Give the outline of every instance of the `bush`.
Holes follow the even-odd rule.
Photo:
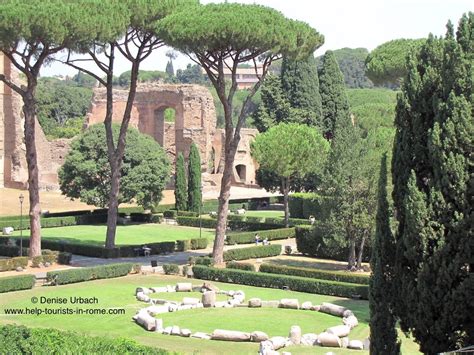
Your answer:
[[[294,193],[289,196],[288,205],[290,216],[293,218],[303,218],[303,193]]]
[[[55,329],[33,328],[28,328],[24,326],[12,325],[0,326],[0,344],[2,344],[1,354],[110,354],[127,354],[156,355],[165,355],[170,353],[164,350],[140,345],[136,341],[122,338],[113,339],[108,337],[94,337],[71,331],[65,332]]]
[[[152,218],[152,215],[148,213],[138,213],[134,212],[136,213],[131,213],[130,216],[132,222],[141,223],[150,223]]]
[[[244,221],[248,218],[244,215],[228,214],[227,219],[229,221]]]
[[[14,269],[11,262],[11,259],[0,259],[0,272],[13,270]]]
[[[261,272],[284,275],[299,276],[308,278],[321,279],[342,282],[368,285],[370,277],[363,275],[357,274],[343,273],[326,270],[319,270],[308,268],[277,265],[270,264],[264,263],[260,267],[259,271]]]
[[[68,216],[64,217],[59,217],[41,218],[41,225],[43,228],[54,227],[69,226],[78,224],[78,217],[72,216]],[[24,231],[30,228],[28,217],[24,217],[22,221],[19,219],[4,220],[0,220],[0,229],[3,229],[5,227],[12,227],[16,230],[21,230],[20,225]]]
[[[182,216],[195,217],[199,217],[199,214],[197,212],[189,211],[177,211],[177,216]]]
[[[0,271],[6,271],[15,270],[19,267],[26,268],[28,265],[28,257],[14,257],[10,259],[0,259]]]
[[[43,262],[43,256],[36,256],[32,258],[32,265],[30,266],[35,267],[39,267]]]
[[[320,220],[326,217],[324,205],[323,200],[327,198],[319,195],[315,193],[295,193],[289,196],[289,209],[291,217],[294,218],[308,219],[311,215]]]
[[[229,217],[232,216],[228,221],[228,227],[233,231],[257,231],[264,230],[281,228],[283,226],[280,224],[258,223],[250,222],[243,220],[243,216],[229,215]],[[176,219],[179,225],[186,226],[195,227],[199,227],[200,223],[200,218],[196,217],[190,217],[178,216]],[[215,229],[217,225],[216,219],[206,218],[201,218],[201,224],[203,228],[210,228]]]
[[[176,275],[179,274],[179,266],[176,264],[164,264],[163,266],[163,270],[166,275],[170,275],[172,274]]]
[[[255,267],[253,264],[249,263],[239,263],[235,261],[230,261],[226,263],[226,268],[233,269],[237,269],[251,271],[256,271]]]
[[[251,223],[263,223],[264,220],[266,223],[266,221],[263,217],[247,216],[246,218],[246,222]]]
[[[150,218],[150,223],[156,223],[158,224],[162,222],[163,216],[162,214],[152,214]]]
[[[199,227],[200,225],[200,218],[198,217],[194,217],[178,216],[176,219],[179,225],[186,226],[195,227]],[[204,228],[216,228],[217,224],[217,222],[215,219],[201,218],[201,226]]]
[[[186,251],[190,249],[191,249],[191,240],[177,240],[176,245],[177,251]]]
[[[17,256],[20,254],[20,248],[17,246],[4,245],[0,245],[0,256],[12,257]]]
[[[281,254],[282,246],[280,245],[269,245],[263,246],[256,246],[252,247],[240,248],[228,250],[224,252],[224,261],[240,260],[244,260],[258,258],[276,256]]]
[[[196,265],[213,266],[214,264],[212,257],[206,256],[201,256],[199,257],[189,257],[188,262],[191,265]]]
[[[203,249],[207,248],[208,244],[208,239],[206,238],[196,238],[190,240],[191,244],[191,249],[194,250]]]
[[[295,237],[295,228],[279,228],[281,229],[268,230],[252,232],[235,233],[227,235],[226,242],[231,245],[236,244],[247,244],[255,242],[255,234],[258,233],[261,241],[266,238],[269,240],[275,240],[291,238]]]
[[[0,280],[0,293],[21,290],[30,289],[34,286],[35,282],[35,275],[19,275],[21,276],[1,277]]]
[[[167,210],[163,212],[163,215],[166,219],[167,218],[175,219],[177,216],[177,211],[175,210]]]
[[[133,263],[120,263],[116,264],[112,264],[76,269],[71,269],[59,271],[51,271],[46,274],[48,281],[54,281],[58,285],[80,282],[96,279],[114,278],[117,277],[124,276],[130,273],[134,265]]]
[[[72,254],[67,252],[59,252],[57,261],[59,265],[60,264],[65,265],[69,265],[72,257]]]
[[[368,286],[325,280],[319,280],[295,276],[279,275],[239,270],[227,269],[219,269],[197,265],[193,267],[194,278],[201,279],[260,287],[275,288],[280,289],[286,287],[293,291],[319,294],[343,297],[352,297],[359,294],[362,299],[368,299]]]

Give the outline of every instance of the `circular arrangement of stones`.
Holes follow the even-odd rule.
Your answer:
[[[259,354],[266,355],[277,354],[277,350],[293,345],[320,346],[328,347],[347,348],[357,350],[369,350],[369,340],[349,340],[349,335],[352,329],[358,325],[358,320],[351,310],[341,306],[329,303],[323,303],[319,305],[314,305],[310,302],[305,302],[300,305],[298,299],[286,299],[265,301],[258,298],[252,298],[245,302],[245,294],[242,290],[232,291],[224,291],[209,283],[205,282],[202,286],[194,286],[190,283],[178,283],[174,286],[169,285],[162,287],[137,287],[136,292],[136,299],[149,305],[139,310],[132,319],[148,331],[154,331],[162,334],[211,340],[246,342],[253,342],[260,343]],[[199,308],[233,308],[236,307],[263,308],[277,308],[296,309],[306,311],[316,311],[340,317],[343,324],[331,327],[318,335],[314,333],[302,334],[301,328],[297,325],[291,326],[288,337],[280,336],[270,337],[262,331],[255,331],[251,333],[231,330],[216,329],[211,334],[200,332],[193,332],[188,329],[181,328],[175,325],[164,327],[163,320],[155,317],[161,314]],[[150,298],[149,294],[156,293],[183,292],[193,292],[191,291],[203,293],[201,298],[184,297],[182,302],[172,301],[156,298]],[[216,294],[227,295],[229,299],[225,301],[216,301]]]

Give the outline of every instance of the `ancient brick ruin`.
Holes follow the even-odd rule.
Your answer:
[[[214,102],[211,94],[204,86],[192,85],[152,84],[154,85],[139,85],[133,109],[130,125],[143,133],[150,135],[164,147],[171,161],[175,161],[176,153],[182,152],[187,159],[191,143],[197,143],[201,156],[204,185],[218,186],[221,180],[223,168],[223,146],[225,137],[223,129],[216,129],[216,116]],[[20,97],[0,81],[0,187],[25,188],[27,183],[27,170],[23,129],[22,101]],[[69,149],[70,140],[62,139],[51,141],[47,140],[38,122],[36,128],[36,142],[40,175],[40,189],[58,190],[58,169],[62,164]],[[254,185],[256,165],[250,154],[250,143],[258,132],[253,129],[243,129],[234,164],[234,184]],[[105,88],[95,89],[90,111],[86,119],[84,127],[103,122],[105,115]],[[124,90],[114,90],[114,121],[120,122],[125,106],[128,92]],[[0,55],[0,72],[18,82],[18,75],[4,56]],[[175,109],[175,122],[166,122],[164,113],[167,108]]]

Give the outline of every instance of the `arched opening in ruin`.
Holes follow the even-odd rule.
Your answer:
[[[176,131],[177,113],[176,109],[173,107],[163,106],[154,110],[155,128],[155,133],[154,137],[160,145],[166,149],[167,153],[173,156],[176,156],[176,147],[177,135]]]
[[[242,164],[236,165],[236,169],[238,177],[240,181],[239,182],[245,183],[246,181],[246,166]]]

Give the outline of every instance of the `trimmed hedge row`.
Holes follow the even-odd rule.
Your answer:
[[[41,218],[41,224],[42,228],[56,227],[77,225],[79,217],[70,216],[65,217],[61,217]],[[3,229],[5,227],[12,227],[16,230],[20,230],[20,223],[23,230],[29,230],[30,226],[28,217],[23,219],[22,224],[21,224],[19,219],[15,220],[4,220],[0,221],[0,229]]]
[[[291,238],[295,238],[295,228],[282,228],[278,229],[259,231],[258,234],[260,237],[260,241],[266,238],[269,240],[275,240]],[[255,232],[245,232],[232,234],[227,235],[226,242],[231,245],[236,244],[246,244],[255,242]]]
[[[0,326],[0,343],[2,347],[0,351],[3,354],[123,354],[162,355],[171,354],[167,351],[138,344],[135,340],[126,339],[124,338],[114,339],[107,337],[93,337],[76,332],[70,331],[66,332],[55,329],[31,328],[11,324]]]
[[[114,278],[116,277],[125,276],[132,271],[134,264],[132,263],[119,263],[115,264],[103,265],[91,267],[75,269],[71,269],[59,271],[49,271],[46,276],[49,281],[55,280],[56,285],[60,285],[80,282],[98,279]]]
[[[2,271],[6,271],[15,270],[19,267],[25,268],[28,264],[28,257],[14,257],[10,259],[0,259],[0,272]]]
[[[282,246],[277,244],[275,245],[266,245],[250,247],[242,248],[238,248],[225,251],[223,255],[224,261],[243,260],[258,258],[276,256],[280,255],[282,250]]]
[[[283,275],[298,276],[309,278],[319,279],[342,282],[358,284],[368,285],[370,278],[364,275],[350,274],[342,274],[337,272],[324,270],[318,270],[307,268],[286,266],[276,265],[265,263],[261,265],[259,271],[267,273]]]
[[[323,199],[328,198],[319,195],[315,193],[294,193],[289,196],[289,207],[290,215],[294,218],[301,218],[308,219],[312,214],[317,220],[323,219],[325,211],[323,204]]]
[[[226,263],[226,268],[231,269],[237,269],[242,270],[253,271],[255,272],[256,270],[254,265],[250,263],[241,263],[234,261],[230,261]]]
[[[1,277],[0,280],[0,293],[15,291],[20,290],[30,289],[34,286],[35,282],[35,275],[19,275],[21,276]]]
[[[282,224],[272,224],[256,222],[250,222],[243,220],[228,220],[228,226],[231,230],[248,231],[256,231],[274,229],[282,228]],[[199,227],[201,222],[202,228],[208,228],[215,229],[217,225],[217,220],[215,219],[194,217],[178,216],[177,215],[176,219],[179,225],[186,226],[195,227]]]
[[[280,289],[286,287],[293,291],[319,294],[351,298],[349,297],[359,296],[363,299],[368,299],[368,286],[332,281],[311,279],[302,277],[270,274],[240,270],[226,269],[217,269],[217,268],[195,265],[193,268],[194,277],[200,279],[239,284],[259,287],[274,288]]]

